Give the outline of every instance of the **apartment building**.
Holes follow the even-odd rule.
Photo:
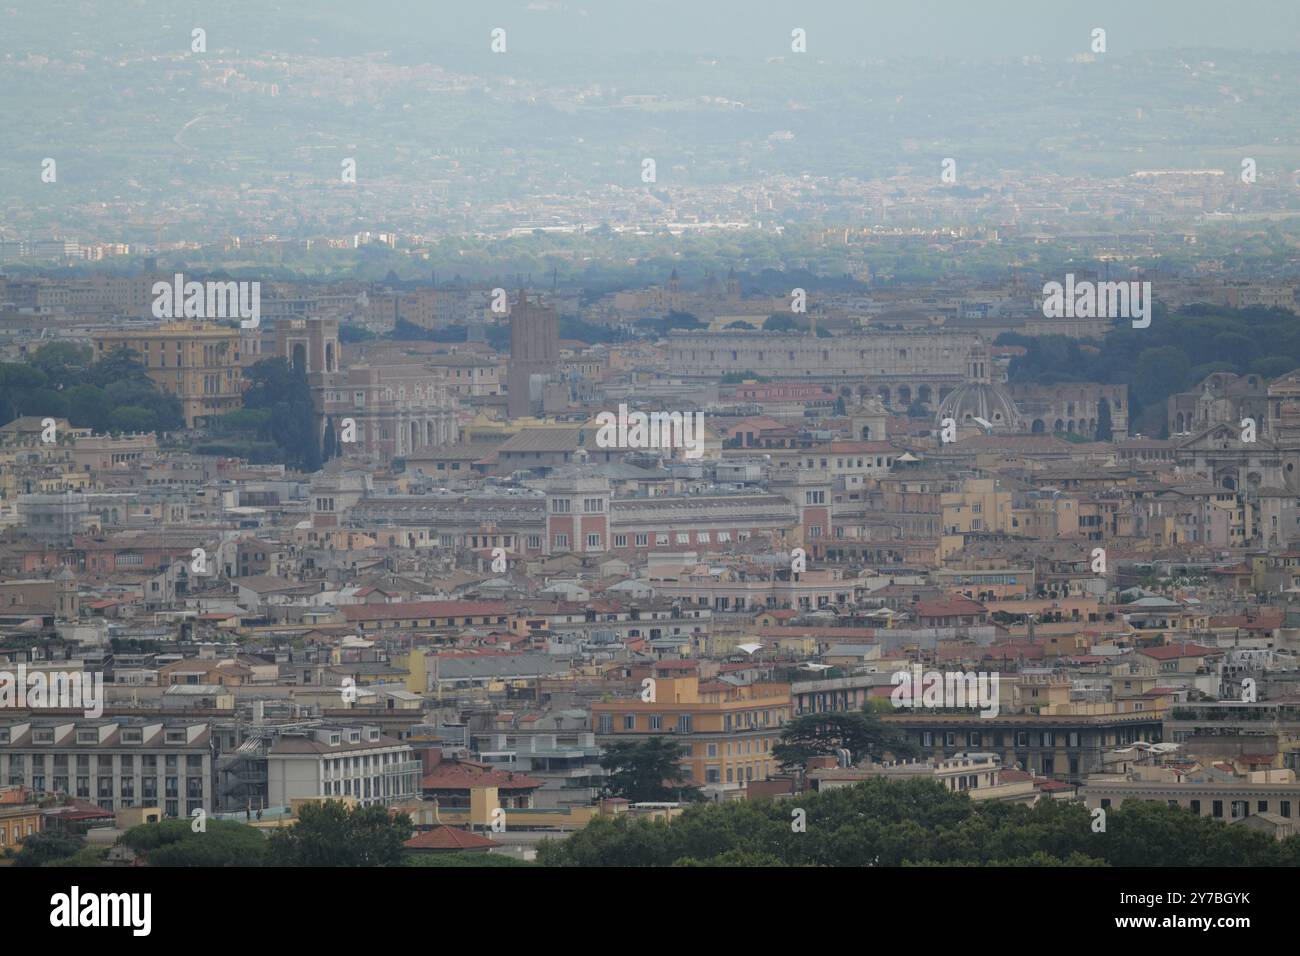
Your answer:
[[[43,831],[43,816],[40,808],[28,792],[21,787],[10,787],[0,786],[0,853],[20,846],[24,839]]]
[[[783,725],[791,718],[790,684],[757,684],[738,686],[718,682],[700,683],[697,661],[667,661],[658,663],[639,696],[592,703],[592,719],[599,745],[658,736],[668,737],[682,746],[681,766],[683,777],[715,801],[742,796],[748,782],[767,780],[779,768],[772,758],[772,749],[780,740]]]
[[[1089,774],[1102,771],[1104,751],[1138,742],[1156,743],[1162,741],[1162,711],[1121,711],[1116,708],[1108,708],[1110,713],[1045,715],[1002,713],[992,717],[907,711],[883,715],[881,719],[915,745],[922,756],[942,761],[967,750],[998,754],[1005,766],[1016,767],[1039,776],[1079,783]]]
[[[296,799],[323,797],[353,797],[363,805],[391,803],[416,797],[420,794],[421,765],[410,745],[384,735],[378,725],[358,726],[319,726],[281,735],[266,752],[268,799],[270,806],[289,806]]]
[[[0,781],[41,793],[59,793],[94,802],[107,812],[146,806],[158,806],[167,817],[189,816],[197,809],[214,810],[211,722],[202,719],[41,717],[0,720]]]
[[[1227,765],[1217,765],[1207,768],[1135,767],[1125,774],[1096,774],[1088,778],[1082,797],[1089,809],[1122,807],[1126,800],[1158,801],[1181,807],[1201,816],[1236,823],[1256,814],[1274,814],[1282,819],[1295,821],[1300,815],[1300,785],[1292,769],[1257,770],[1239,776]]]

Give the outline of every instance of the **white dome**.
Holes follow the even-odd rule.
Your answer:
[[[937,416],[941,427],[944,418],[951,418],[960,426],[974,424],[973,418],[984,419],[995,431],[1025,431],[1023,419],[1009,395],[999,385],[985,382],[968,382],[951,391],[940,404]]]

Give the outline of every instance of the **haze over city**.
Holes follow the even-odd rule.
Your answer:
[[[183,884],[150,879],[161,867],[493,869],[502,892],[524,892],[544,867],[893,868],[901,912],[934,895],[937,867],[1010,868],[1036,920],[1048,894],[1070,900],[1091,927],[1251,928],[1285,911],[1217,868],[1294,866],[1300,859],[1300,611],[1300,8],[1285,2],[1030,3],[532,2],[52,3],[2,8],[0,16],[0,665],[0,869],[129,868],[146,891],[124,909],[57,876],[50,926],[108,925],[167,938]],[[1078,871],[1125,868],[1103,891]],[[956,880],[978,902],[992,883]]]

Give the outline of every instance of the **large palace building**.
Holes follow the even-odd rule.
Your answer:
[[[886,404],[905,405],[913,401],[936,402],[967,381],[968,355],[981,339],[976,333],[934,330],[875,332],[820,338],[800,332],[747,331],[741,330],[716,332],[680,331],[668,335],[668,366],[681,376],[714,379],[723,374],[748,372],[767,377],[823,382],[860,384],[864,381]]]

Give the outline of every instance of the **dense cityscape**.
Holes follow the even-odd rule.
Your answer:
[[[620,15],[542,1],[456,16],[438,53],[393,1],[374,16],[331,0],[302,21],[235,2],[222,14],[139,0],[126,18],[61,1],[77,25],[59,33],[44,13],[2,11],[6,126],[27,131],[0,159],[0,870],[238,867],[1257,867],[1300,865],[1300,161],[1295,40],[1203,31],[1175,46],[1074,17],[1020,54],[834,50],[818,47],[835,20],[759,5],[775,36],[749,50],[750,24],[711,57],[691,37],[657,50],[612,45],[577,63],[544,46],[596,35]],[[90,926],[73,885],[50,925]],[[1149,912],[1138,883],[1112,915]],[[1281,36],[1297,15],[1262,2]]]

